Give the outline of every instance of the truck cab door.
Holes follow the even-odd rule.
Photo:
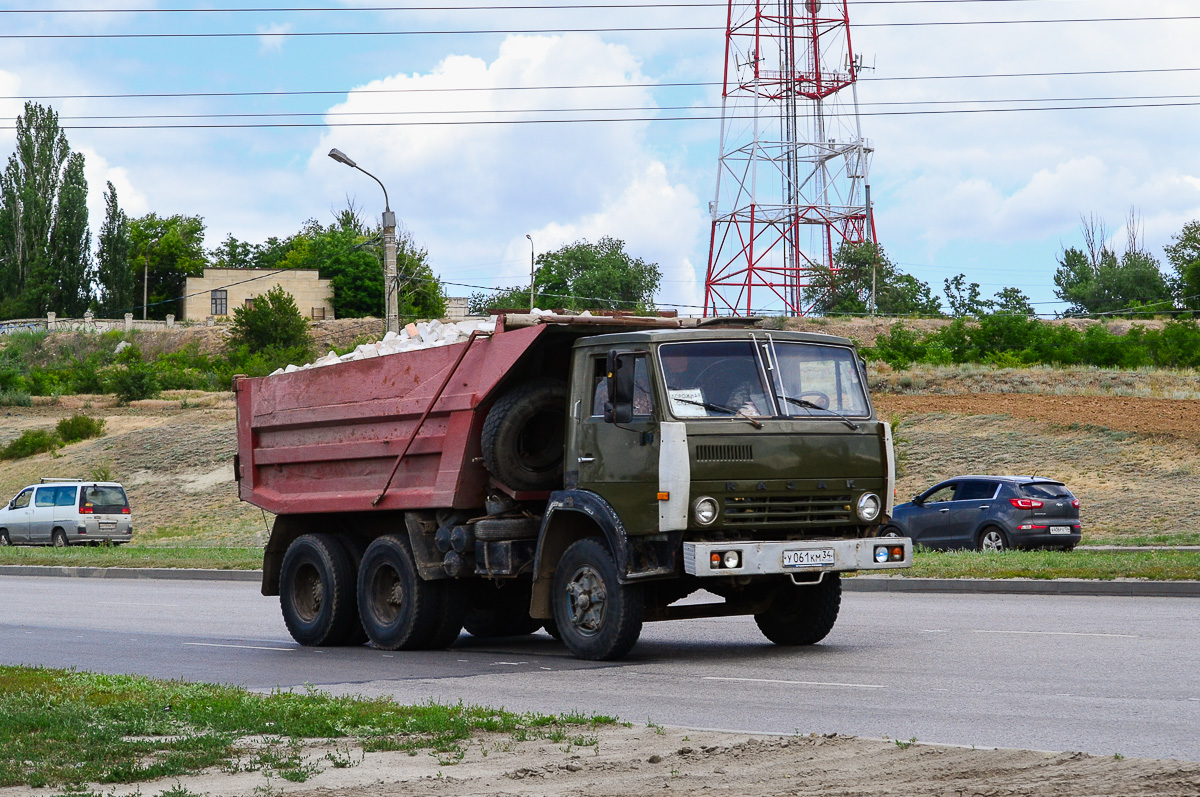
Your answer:
[[[572,421],[573,440],[569,441],[567,470],[578,469],[577,487],[600,494],[616,511],[631,534],[656,532],[658,527],[658,508],[657,504],[659,440],[648,353],[634,353],[634,414],[631,422],[620,424],[605,422],[604,407],[608,397],[606,379],[606,352],[589,352],[576,369],[574,411]]]

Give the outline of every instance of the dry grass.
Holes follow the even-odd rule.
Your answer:
[[[1019,393],[1064,396],[1110,396],[1175,399],[1200,399],[1200,378],[1195,371],[1148,368],[1129,371],[1083,366],[1064,368],[1033,366],[1025,368],[998,368],[974,364],[943,366],[915,365],[905,370],[896,370],[882,362],[874,362],[869,367],[871,393],[911,395],[961,395],[982,393],[1005,394]]]

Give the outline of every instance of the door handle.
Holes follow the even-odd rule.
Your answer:
[[[950,511],[949,508],[943,508],[938,510],[941,513],[946,513]]]
[[[577,461],[582,464],[591,463],[595,461],[595,457],[589,456],[580,456]]]
[[[986,510],[990,509],[990,506],[986,505],[979,507],[980,511]]]

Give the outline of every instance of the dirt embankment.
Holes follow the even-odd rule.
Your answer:
[[[450,797],[542,797],[548,795],[602,795],[606,797],[642,797],[649,794],[772,797],[783,795],[844,795],[890,797],[994,795],[1078,796],[1139,795],[1178,797],[1200,793],[1200,763],[1012,750],[986,750],[829,736],[764,737],[641,727],[585,731],[581,744],[536,741],[516,742],[505,736],[480,737],[468,743],[464,759],[454,764],[440,762],[433,754],[367,753],[337,745],[308,747],[303,753],[319,772],[302,785],[274,780],[265,786],[263,772],[213,773],[140,785],[140,793],[155,794],[178,785],[190,793],[230,795],[285,794],[300,797],[397,797],[443,795]],[[331,767],[329,754],[352,766]],[[133,787],[120,787],[113,794],[133,793]]]
[[[880,417],[886,418],[891,414],[903,416],[934,413],[951,413],[959,415],[1006,415],[1034,420],[1070,428],[1100,428],[1149,435],[1161,435],[1200,443],[1200,401],[1121,397],[1117,396],[1060,396],[1029,394],[977,394],[973,395],[877,395],[873,399]]]

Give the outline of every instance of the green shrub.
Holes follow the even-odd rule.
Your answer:
[[[18,406],[27,407],[32,405],[32,400],[30,395],[27,391],[15,390],[0,390],[0,406]]]
[[[105,420],[91,417],[86,415],[77,415],[60,420],[57,425],[57,432],[64,444],[68,444],[91,438],[100,437],[104,435]]]
[[[309,323],[299,311],[293,297],[277,284],[264,294],[256,297],[252,305],[234,308],[234,320],[230,330],[229,345],[232,350],[246,345],[254,350],[303,348],[307,351],[311,346]]]
[[[62,445],[61,441],[55,431],[45,430],[26,430],[17,438],[0,450],[0,459],[12,460],[31,456],[41,453],[54,451]]]
[[[127,404],[133,401],[151,398],[159,393],[160,387],[153,368],[144,362],[139,346],[134,345],[125,349],[118,357],[118,367],[111,376],[112,387],[121,403]]]

